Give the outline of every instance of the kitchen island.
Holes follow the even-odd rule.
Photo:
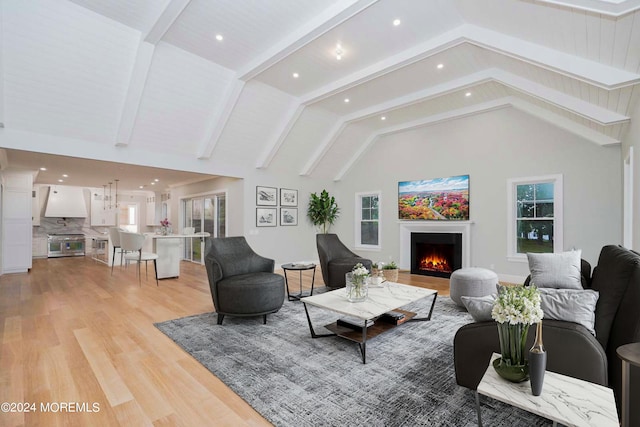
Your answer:
[[[186,239],[194,238],[203,239],[210,236],[210,233],[204,232],[203,233],[185,234],[172,234],[164,235],[147,233],[146,236],[151,239],[152,245],[151,250],[158,255],[157,266],[158,279],[179,277],[180,273],[180,265],[183,255],[183,245]]]

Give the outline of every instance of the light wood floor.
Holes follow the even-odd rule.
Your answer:
[[[213,307],[204,266],[182,262],[180,279],[161,280],[158,288],[151,276],[139,286],[134,269],[122,270],[116,267],[112,277],[108,267],[88,258],[35,259],[30,273],[0,276],[0,402],[12,402],[16,404],[12,409],[19,409],[18,404],[36,404],[27,412],[0,412],[0,426],[206,426],[266,426],[271,425],[213,375],[154,327],[153,323],[211,311]],[[448,280],[401,273],[398,282],[437,289],[440,295],[448,295]],[[69,402],[74,402],[76,412],[58,409]],[[316,275],[316,286],[323,284],[319,270]],[[304,284],[311,283],[308,275],[302,279]]]

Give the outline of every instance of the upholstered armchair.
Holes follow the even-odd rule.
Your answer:
[[[340,288],[345,286],[345,274],[353,269],[357,263],[362,263],[370,272],[372,264],[371,260],[363,258],[354,253],[350,250],[341,242],[336,234],[317,234],[316,238],[323,279],[326,286],[330,288]]]
[[[283,306],[285,295],[284,277],[274,273],[274,260],[263,257],[254,252],[243,237],[210,238],[210,247],[205,258],[205,262],[213,303],[218,316],[217,323],[221,325],[225,315],[236,316],[263,316],[263,323],[266,324],[267,314],[276,312]]]

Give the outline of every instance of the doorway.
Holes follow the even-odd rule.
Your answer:
[[[213,238],[226,237],[227,233],[226,228],[226,194],[220,193],[194,197],[182,200],[182,209],[183,227],[194,227],[194,233],[206,232]],[[187,238],[184,247],[184,259],[197,263],[204,264],[204,257],[206,253],[206,244],[207,238]]]
[[[122,229],[129,231],[127,232],[138,233],[139,231],[139,207],[138,203],[121,203],[119,207],[118,214],[118,226]]]

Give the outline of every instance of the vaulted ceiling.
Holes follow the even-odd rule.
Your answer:
[[[0,146],[83,157],[241,177],[245,169],[290,168],[291,173],[339,181],[372,145],[395,133],[500,108],[515,108],[585,138],[585,142],[601,145],[620,144],[640,92],[640,0],[200,0],[5,0],[2,5],[4,125]]]

